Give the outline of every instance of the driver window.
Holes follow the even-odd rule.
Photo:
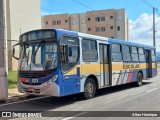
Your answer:
[[[61,43],[61,69],[63,73],[65,73],[69,71],[75,67],[78,61],[79,57],[79,39],[75,37],[64,36],[63,38],[62,36]]]

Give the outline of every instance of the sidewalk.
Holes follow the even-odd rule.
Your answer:
[[[27,97],[25,94],[21,93],[19,93],[17,88],[12,88],[14,89],[8,89],[8,100],[4,101],[4,103],[7,103],[16,102],[20,100],[24,100],[28,98]]]
[[[19,93],[17,88],[12,88],[14,89],[8,89],[8,97],[19,96],[24,96],[24,94],[23,93]]]

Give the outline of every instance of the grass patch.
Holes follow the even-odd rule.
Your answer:
[[[17,71],[9,71],[8,74],[8,87],[9,89],[13,88],[17,88]]]

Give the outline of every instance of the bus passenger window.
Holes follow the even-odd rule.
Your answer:
[[[122,47],[123,61],[126,62],[131,62],[130,48],[129,46],[125,45],[122,46]]]
[[[121,49],[119,44],[112,44],[112,60],[115,62],[121,62],[122,60]]]
[[[138,52],[137,51],[137,47],[131,47],[131,57],[133,62],[138,62],[139,60]]]
[[[97,46],[97,42],[94,40],[87,39],[83,39],[82,42],[82,52],[83,60],[86,62],[94,62],[98,60],[98,55]]]
[[[139,58],[140,62],[145,62],[145,60],[144,49],[142,48],[138,48]]]

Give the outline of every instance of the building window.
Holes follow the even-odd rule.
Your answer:
[[[46,21],[46,24],[48,24],[48,21]]]
[[[110,26],[110,30],[114,29],[113,28],[113,26]]]
[[[105,21],[105,17],[101,17],[101,21]]]
[[[61,25],[61,21],[59,20],[57,20],[57,25]]]
[[[101,27],[101,31],[105,31],[105,27]]]
[[[113,16],[110,16],[110,19],[113,19]]]
[[[95,21],[98,22],[100,21],[100,17],[95,17]]]
[[[72,20],[72,25],[73,25],[77,23],[76,20]]]
[[[85,24],[85,19],[81,19],[81,24]]]
[[[120,26],[117,26],[117,30],[120,31]]]
[[[100,32],[100,27],[96,27],[96,32]]]
[[[56,21],[53,21],[52,24],[55,25],[56,25]]]
[[[91,28],[88,28],[88,31],[91,31]]]
[[[91,18],[88,18],[88,21],[91,21]]]
[[[68,23],[68,20],[65,20],[65,23]]]

